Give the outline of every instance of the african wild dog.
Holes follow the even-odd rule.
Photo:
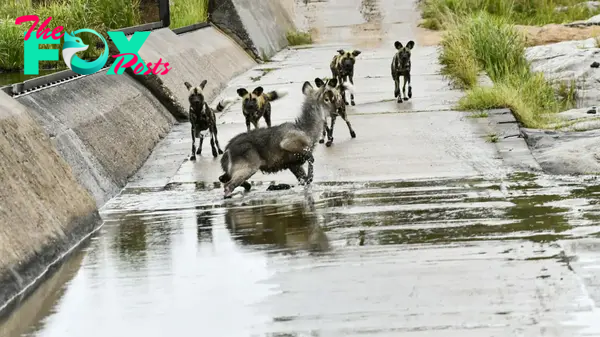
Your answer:
[[[237,89],[237,93],[242,99],[242,111],[245,118],[247,129],[247,131],[250,131],[250,124],[252,123],[255,129],[258,128],[258,123],[261,117],[263,117],[268,127],[271,127],[271,102],[287,95],[287,91],[283,90],[275,90],[265,93],[263,87],[259,86],[250,93],[244,88]]]
[[[397,102],[400,103],[404,101],[408,101],[412,97],[411,74],[410,76],[411,68],[411,51],[415,44],[411,39],[404,47],[401,42],[397,41],[393,44],[397,50],[394,56],[391,65],[391,74],[395,84],[394,96],[397,97]],[[400,95],[400,76],[403,77],[402,95]],[[408,98],[406,94],[406,86],[408,82]]]
[[[337,82],[337,87],[339,93],[339,97],[337,97],[336,102],[340,102],[339,103],[335,110],[330,110],[328,116],[326,114],[324,117],[324,127],[321,138],[318,143],[324,143],[324,138],[327,133],[328,139],[326,146],[331,146],[333,141],[333,132],[336,119],[339,116],[345,121],[348,127],[351,137],[355,139],[356,135],[347,116],[346,110],[346,106],[341,95],[341,90],[339,82]],[[327,85],[330,81],[330,79],[324,78],[322,80],[316,77],[315,82],[317,88],[321,88],[322,86]],[[345,87],[353,94],[353,86],[346,82]],[[331,118],[331,125],[329,128],[327,125],[327,117]]]
[[[341,50],[337,50],[338,54],[334,56],[330,64],[330,68],[332,73],[333,78],[337,80],[338,83],[344,83],[348,81],[353,85],[354,66],[356,57],[362,53],[358,50],[348,51]],[[348,104],[346,97],[345,90],[342,90],[341,94],[344,101],[347,106]],[[354,98],[354,94],[351,92],[351,105],[354,106],[355,104]]]
[[[304,83],[302,89],[305,97],[301,109],[301,114],[292,122],[288,122],[268,128],[260,128],[239,134],[230,140],[221,159],[221,167],[225,173],[218,178],[224,185],[224,198],[229,198],[236,187],[241,186],[247,191],[252,187],[247,180],[259,170],[265,173],[274,173],[284,170],[290,170],[298,180],[300,184],[307,185],[311,183],[313,178],[313,165],[314,159],[312,155],[313,150],[321,134],[324,122],[322,109],[329,113],[343,103],[337,102],[341,96],[335,79],[315,90],[309,82]],[[308,161],[308,174],[304,171],[303,164]]]
[[[203,80],[199,86],[194,87],[188,82],[183,82],[188,90],[188,99],[190,104],[189,111],[189,119],[191,124],[192,146],[192,154],[189,160],[196,160],[196,154],[201,155],[204,136],[203,131],[209,130],[211,137],[212,156],[217,157],[217,149],[219,154],[223,153],[220,147],[217,137],[216,117],[213,110],[208,105],[205,101],[203,90],[207,84],[207,80]],[[232,99],[224,99],[218,103],[216,110],[220,112],[224,110],[229,105],[235,101]],[[196,138],[200,138],[199,145],[197,152],[195,144]]]

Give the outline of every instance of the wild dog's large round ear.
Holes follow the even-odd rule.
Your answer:
[[[309,95],[313,90],[313,88],[309,81],[305,81],[302,87],[302,91],[304,95]]]
[[[333,78],[334,79],[330,79],[327,83],[327,85],[333,88],[337,87],[338,82],[337,79]]]
[[[356,57],[361,54],[361,51],[359,50],[353,50],[352,54],[355,58]]]
[[[207,80],[206,79],[202,81],[199,86],[200,86],[200,87],[203,91],[207,83]]]
[[[238,87],[237,92],[240,97],[243,97],[248,94],[248,91],[244,88],[239,88]]]
[[[415,44],[415,42],[411,40],[407,43],[406,47],[409,49],[413,49],[413,48]]]
[[[402,43],[398,41],[395,41],[394,46],[397,49],[399,49],[403,47]]]
[[[189,82],[185,81],[187,82],[184,82],[184,84],[189,91],[192,87],[192,86]]]
[[[260,87],[256,87],[253,91],[253,94],[257,96],[260,96],[264,91],[263,87],[259,86]]]
[[[315,83],[318,88],[323,87],[321,86],[325,85],[325,83],[322,79],[318,78],[315,78]]]
[[[346,52],[342,49],[340,49],[336,51],[341,55],[342,55]]]

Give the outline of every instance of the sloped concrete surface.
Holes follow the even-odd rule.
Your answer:
[[[27,289],[46,268],[98,225],[100,218],[93,198],[78,182],[65,161],[60,157],[49,138],[31,116],[31,111],[4,93],[0,91],[0,151],[2,158],[0,165],[0,175],[2,179],[2,187],[0,196],[0,314],[21,300],[16,295]]]

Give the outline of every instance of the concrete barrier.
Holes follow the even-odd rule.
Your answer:
[[[210,0],[209,5],[210,20],[218,27],[233,38],[253,54],[257,58],[264,60],[269,58],[288,45],[286,34],[290,31],[296,30],[293,13],[290,13],[290,6],[282,0]]]
[[[27,108],[3,92],[0,92],[0,153],[2,157],[0,164],[0,173],[2,181],[0,192],[0,301],[0,313],[4,313],[23,296],[14,297],[28,288],[30,292],[35,287],[29,287],[45,270],[49,265],[60,257],[96,227],[100,220],[93,197],[78,182],[67,164],[56,151],[49,138],[42,129],[32,118]]]
[[[233,40],[212,27],[208,27],[176,36],[170,29],[161,29],[152,32],[140,50],[139,55],[147,62],[155,62],[161,59],[169,63],[172,70],[165,75],[160,76],[165,86],[173,92],[186,109],[189,107],[187,91],[183,81],[196,85],[206,78],[208,82],[204,90],[206,102],[211,102],[227,84],[229,80],[256,65],[255,61],[239,46]]]
[[[145,161],[158,141],[167,134],[174,122],[174,118],[147,89],[127,75],[107,75],[104,71],[59,85],[20,96],[16,100],[29,108],[35,118],[43,127],[64,159],[71,167],[78,180],[94,197],[99,208],[123,188],[129,177],[134,174]]]

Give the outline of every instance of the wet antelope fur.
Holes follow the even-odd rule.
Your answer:
[[[327,147],[331,146],[333,141],[333,133],[335,122],[338,116],[339,116],[346,122],[351,138],[355,138],[356,134],[352,127],[350,122],[348,119],[346,111],[346,106],[341,94],[342,90],[340,84],[336,79],[337,85],[337,89],[336,93],[338,93],[334,100],[332,100],[336,105],[336,109],[329,112],[329,114],[324,116],[323,130],[321,140],[320,138],[319,143],[324,143],[324,139],[327,134],[328,140],[326,144]],[[318,78],[314,80],[317,88],[321,88],[323,86],[328,84],[331,80],[325,78],[322,80]],[[353,87],[350,83],[345,83],[344,87],[352,93],[353,93]],[[331,118],[331,123],[328,128],[327,121],[327,117]]]
[[[203,80],[199,85],[194,87],[188,82],[183,82],[188,90],[189,110],[189,120],[191,124],[192,148],[192,154],[189,160],[196,160],[196,154],[201,155],[202,148],[204,137],[203,131],[209,130],[211,138],[210,142],[213,156],[216,157],[223,152],[220,147],[217,137],[217,133],[216,118],[214,112],[205,101],[203,90],[207,84],[207,80]],[[224,99],[217,104],[216,110],[219,112],[223,111],[229,104],[233,103],[233,99]],[[199,145],[196,151],[196,138],[199,138]]]
[[[412,97],[411,74],[411,51],[415,44],[411,39],[404,47],[401,42],[397,41],[394,44],[397,51],[394,56],[391,65],[391,74],[395,84],[394,95],[397,99],[398,104],[408,100]],[[402,96],[400,93],[400,76],[404,77],[403,78]],[[406,94],[406,86],[408,83],[408,97]]]
[[[304,100],[301,107],[301,112],[295,121],[281,124],[268,128],[260,128],[239,134],[230,140],[221,159],[221,166],[224,173],[218,178],[224,185],[224,198],[230,198],[235,188],[241,185],[247,192],[252,187],[247,180],[259,170],[264,173],[274,173],[284,170],[290,170],[301,185],[309,185],[313,179],[313,166],[314,160],[312,152],[321,135],[324,121],[323,116],[323,110],[328,113],[337,108],[334,101],[339,94],[336,80],[330,80],[328,84],[316,89],[307,81],[303,85]],[[308,173],[304,170],[303,165],[308,161]]]
[[[255,88],[252,92],[248,92],[245,88],[238,88],[237,91],[238,95],[242,98],[242,110],[246,123],[247,131],[250,131],[250,124],[254,125],[254,128],[257,129],[260,118],[264,118],[268,128],[271,127],[271,102],[287,95],[287,91],[283,90],[275,90],[265,93],[263,87],[260,86]]]
[[[337,83],[346,83],[348,80],[353,86],[354,64],[355,66],[356,57],[361,54],[361,50],[346,51],[342,49],[336,51],[339,54],[334,56],[330,64],[330,69],[332,73],[333,78],[337,80]],[[342,88],[341,94],[345,104],[348,105],[345,90]],[[355,106],[354,95],[352,91],[350,95],[351,99],[351,105]]]

